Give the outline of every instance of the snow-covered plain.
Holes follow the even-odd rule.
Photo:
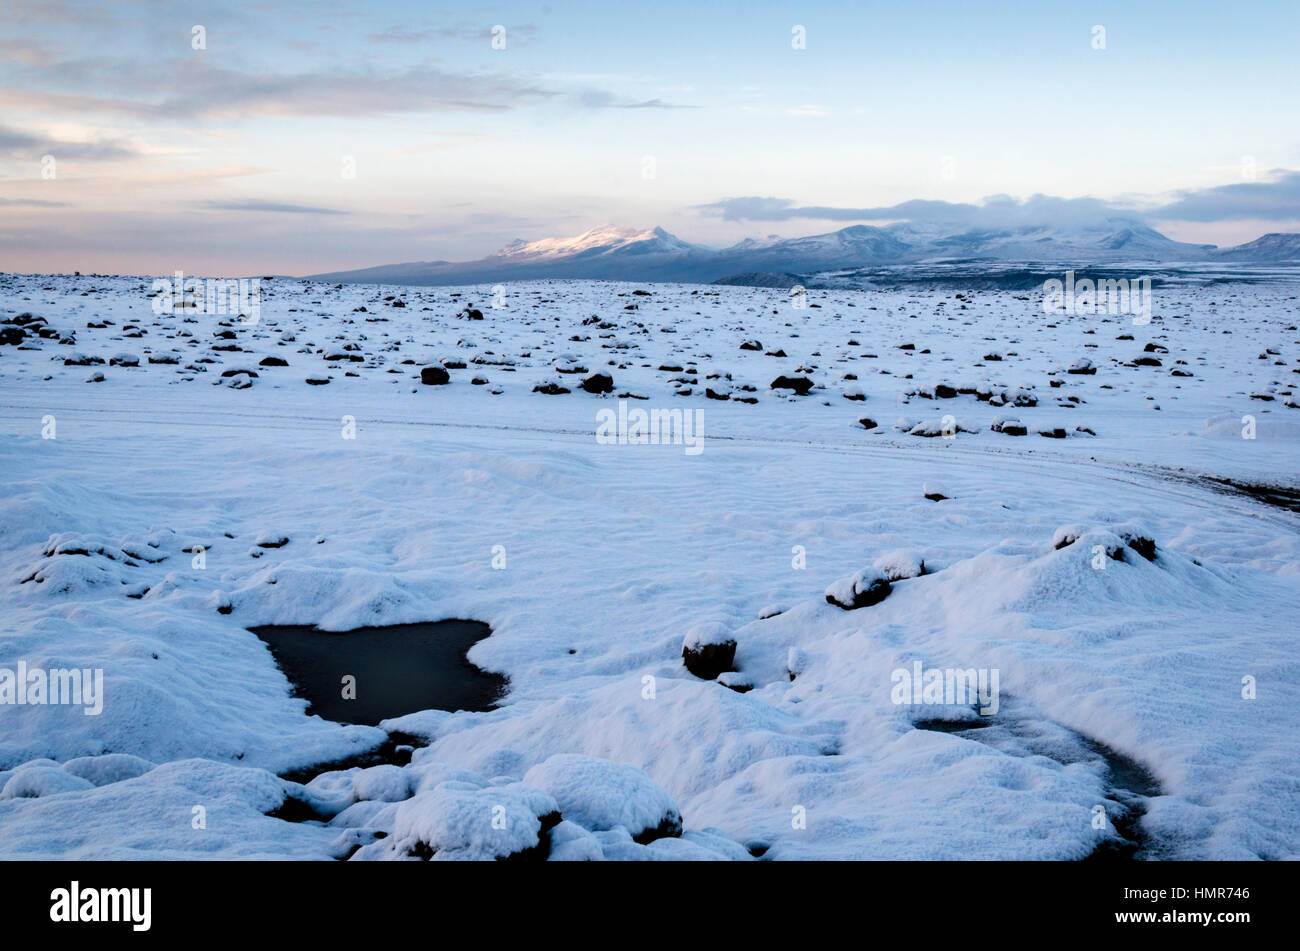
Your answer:
[[[487,858],[547,851],[552,858],[1084,858],[1125,832],[1148,858],[1300,858],[1300,516],[1201,478],[1294,486],[1300,453],[1300,285],[1291,283],[1158,286],[1150,326],[1120,315],[1045,316],[1035,294],[987,291],[809,291],[807,309],[794,309],[781,289],[559,281],[510,284],[498,309],[488,287],[422,289],[265,280],[258,322],[185,311],[155,316],[147,278],[0,276],[0,321],[30,314],[22,341],[0,347],[0,591],[0,668],[103,668],[103,713],[72,706],[0,705],[0,858]],[[275,775],[354,756],[383,744],[386,730],[309,718],[251,625],[312,624],[334,631],[457,617],[492,625],[469,659],[510,679],[509,694],[490,712],[420,711],[383,725],[421,741],[409,764],[325,771],[303,787]],[[894,672],[914,666],[998,671],[999,708],[982,730],[934,721],[982,720],[970,705],[894,703]],[[703,448],[598,443],[598,412],[627,407],[702,410]],[[736,670],[706,682],[682,667],[682,640],[705,624],[732,632]],[[858,576],[892,581],[887,598],[850,611],[826,602]],[[1139,799],[1116,765],[1131,760],[1150,781]],[[612,393],[586,393],[579,384],[595,370],[612,375]],[[779,375],[813,381],[806,396],[768,387]],[[421,385],[421,367],[447,365],[449,385]],[[318,818],[289,822],[291,799]],[[1153,561],[1124,541],[1154,539]]]

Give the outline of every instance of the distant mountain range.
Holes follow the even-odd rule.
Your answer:
[[[999,229],[950,231],[903,222],[881,227],[857,225],[829,233],[798,238],[746,239],[722,250],[689,243],[657,227],[646,231],[608,226],[596,228],[575,237],[512,242],[494,254],[471,262],[413,262],[313,275],[314,279],[337,282],[430,285],[493,283],[527,279],[566,278],[648,281],[762,283],[841,270],[908,264],[1037,262],[1073,266],[1128,263],[1185,263],[1300,264],[1300,234],[1274,233],[1232,248],[1177,242],[1134,219],[1112,218],[1094,227],[1065,228],[1044,225]]]

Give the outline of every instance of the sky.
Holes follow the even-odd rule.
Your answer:
[[[580,2],[460,4],[390,0],[220,2],[6,0],[0,8],[0,271],[154,274],[306,274],[409,261],[476,259],[514,240],[577,234],[593,226],[662,227],[688,241],[721,247],[748,237],[817,234],[854,224],[907,220],[940,225],[1134,216],[1179,240],[1232,245],[1275,231],[1300,231],[1299,2],[1281,2],[924,2]]]

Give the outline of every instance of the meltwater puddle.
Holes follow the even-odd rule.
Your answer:
[[[1159,851],[1159,843],[1152,841],[1141,824],[1150,799],[1163,794],[1158,780],[1144,765],[1099,741],[1047,719],[1034,717],[1014,703],[1008,711],[1008,698],[1003,697],[1003,717],[957,720],[929,719],[913,722],[914,728],[953,734],[965,739],[985,744],[1013,756],[1044,756],[1063,764],[1092,761],[1101,764],[1107,794],[1106,815],[1118,837],[1103,841],[1085,860],[1104,861],[1153,858]]]
[[[309,702],[308,713],[342,723],[376,725],[382,720],[428,709],[481,711],[490,709],[505,692],[507,678],[478,669],[465,658],[472,645],[492,634],[488,625],[478,621],[454,619],[441,621],[362,628],[340,633],[322,631],[312,626],[274,625],[248,628],[268,645],[278,665],[295,688],[295,693]]]

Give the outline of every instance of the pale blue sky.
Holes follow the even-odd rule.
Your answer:
[[[0,17],[0,270],[95,270],[140,273],[303,273],[400,261],[477,258],[513,239],[577,233],[593,225],[662,226],[688,240],[720,245],[751,235],[816,233],[867,220],[910,198],[979,204],[989,196],[1091,198],[1146,218],[1175,238],[1229,244],[1300,226],[1300,151],[1295,112],[1300,3],[1008,3],[572,3],[435,6],[416,2],[93,3],[70,0],[7,0]],[[494,25],[505,26],[506,49],[492,49]],[[192,49],[193,26],[205,27],[206,49]],[[791,48],[795,25],[806,28],[806,49]],[[45,155],[54,156],[54,177],[41,175]],[[1105,49],[1093,48],[1098,26],[1105,29]]]

